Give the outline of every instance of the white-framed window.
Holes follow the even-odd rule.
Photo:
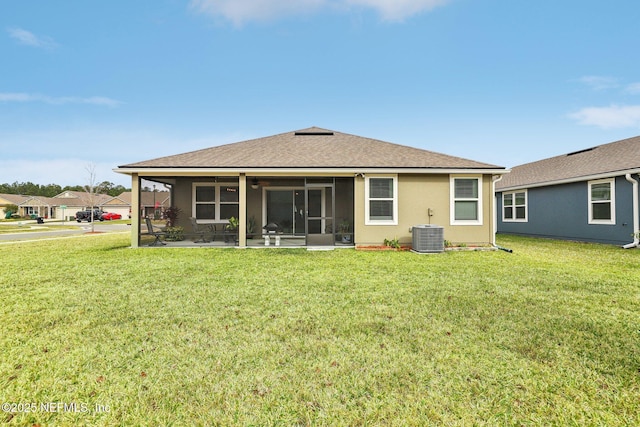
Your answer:
[[[503,214],[502,218],[504,222],[527,222],[528,218],[528,197],[527,190],[521,191],[502,193],[503,210]]]
[[[450,184],[451,198],[450,219],[451,225],[482,225],[483,221],[482,210],[482,201],[481,192],[482,182],[481,177],[465,176],[451,177]]]
[[[226,220],[232,217],[238,218],[239,214],[239,186],[235,183],[193,183],[192,208],[192,216],[203,222]]]
[[[588,182],[588,206],[589,224],[598,224],[615,225],[615,178],[591,181]]]
[[[367,177],[365,179],[365,225],[398,225],[398,181],[397,176],[377,177]]]

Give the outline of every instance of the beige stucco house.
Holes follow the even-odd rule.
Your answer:
[[[86,193],[77,191],[65,191],[53,197],[1,194],[0,197],[0,208],[4,210],[3,206],[6,206],[7,202],[17,205],[19,210],[17,214],[23,217],[37,216],[49,219],[60,219],[68,220],[72,219],[76,211],[86,209],[92,204],[88,202]],[[95,197],[94,203],[97,208],[106,200],[112,197],[100,194]]]
[[[265,244],[266,227],[282,238],[306,246],[348,245],[353,246],[380,245],[386,239],[397,239],[403,244],[411,244],[411,227],[420,224],[435,224],[444,227],[444,238],[454,243],[491,244],[494,238],[494,181],[507,171],[503,167],[349,134],[314,127],[306,129],[119,166],[114,171],[132,176],[132,212],[140,209],[140,190],[142,180],[157,182],[171,189],[171,204],[182,211],[177,223],[188,231],[192,229],[191,218],[212,230],[220,230],[233,217],[239,219],[236,245],[241,247]],[[138,217],[132,217],[132,246],[138,247],[143,230]]]

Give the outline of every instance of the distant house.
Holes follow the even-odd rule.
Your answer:
[[[103,201],[100,207],[104,212],[110,212],[119,214],[125,219],[130,217],[131,213],[130,204],[125,197],[121,195],[109,198]]]
[[[119,213],[125,218],[130,214],[130,202],[104,194],[97,194],[92,202],[89,196],[86,192],[78,191],[65,191],[53,197],[19,195],[9,194],[0,194],[0,209],[4,218],[5,206],[12,204],[18,206],[18,210],[17,214],[23,217],[37,216],[50,219],[63,219],[68,220],[72,219],[77,211],[88,209],[92,206],[107,211]]]
[[[19,207],[21,203],[28,199],[29,196],[18,195],[12,194],[0,194],[0,212],[1,218],[5,217],[7,210],[7,206],[14,205]],[[12,212],[14,213],[21,214],[20,212]]]
[[[214,229],[226,226],[232,217],[239,219],[237,245],[241,247],[267,243],[259,239],[270,230],[306,246],[348,245],[352,246],[379,245],[386,239],[397,239],[404,244],[411,244],[411,227],[420,224],[436,224],[444,227],[444,238],[450,241],[471,244],[492,244],[494,235],[494,179],[506,172],[503,167],[316,127],[119,166],[114,170],[132,177],[132,211],[141,211],[145,202],[140,193],[142,180],[157,182],[171,188],[171,204],[182,212],[177,225],[191,231],[194,222]],[[132,246],[139,246],[141,233],[140,220],[135,215],[132,219]],[[248,242],[251,232],[257,234],[257,239]]]
[[[0,194],[0,206],[2,217],[6,216],[6,206],[12,204],[18,206],[18,212],[13,212],[22,217],[26,217],[37,216],[45,218],[55,218],[57,212],[57,201],[51,198],[42,196],[35,196],[8,194]]]
[[[51,206],[53,210],[49,217],[52,218],[63,219],[63,214],[65,220],[74,216],[76,212],[81,210],[90,209],[92,206],[98,209],[102,209],[105,203],[113,197],[105,194],[95,194],[93,200],[89,194],[83,191],[71,191],[67,190],[51,198],[52,203]]]
[[[499,210],[497,230],[503,233],[630,246],[637,246],[639,240],[631,235],[640,230],[638,204],[638,185],[640,169],[640,137],[634,137],[514,167],[509,174],[496,184],[496,193]]]

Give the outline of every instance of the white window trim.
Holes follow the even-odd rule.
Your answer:
[[[528,222],[528,189],[523,190],[504,192],[502,195],[502,222]],[[506,218],[504,213],[505,211],[505,202],[504,202],[506,194],[511,194],[513,198],[514,203],[512,206],[513,210],[514,218]],[[525,210],[525,215],[524,219],[515,218],[516,207],[520,207],[524,206]],[[524,193],[525,200],[524,205],[517,205],[515,203],[516,197],[516,193]]]
[[[450,225],[466,225],[479,226],[483,225],[483,179],[482,175],[471,175],[467,176],[450,176]],[[468,199],[463,198],[459,199],[455,199],[455,179],[476,179],[478,182],[478,198]],[[455,220],[455,201],[466,201],[477,201],[478,215],[478,220]]]
[[[220,218],[220,208],[222,204],[236,204],[227,202],[223,203],[221,201],[220,187],[238,187],[240,184],[223,182],[194,182],[192,185],[192,217],[196,218],[196,207],[198,203],[196,203],[196,191],[197,187],[215,187],[215,201],[199,204],[210,204],[215,205],[215,219],[198,219],[198,223],[206,224],[223,221]]]
[[[590,181],[589,180],[587,188],[588,192],[588,224],[599,225],[616,225],[615,196],[615,178],[608,178],[610,179],[605,179]],[[610,183],[611,195],[610,203],[611,207],[611,220],[601,220],[593,219],[593,203],[598,203],[598,201],[592,201],[592,185],[597,184],[601,184],[604,183]]]
[[[398,225],[398,174],[393,175],[365,177],[365,225]],[[370,199],[369,194],[370,179],[392,179],[393,184],[393,198],[391,199],[393,203],[393,220],[370,220]]]

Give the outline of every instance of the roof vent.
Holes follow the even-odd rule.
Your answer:
[[[591,151],[597,148],[598,147],[593,147],[591,148],[585,149],[569,153],[565,156],[571,156],[587,152]]]
[[[301,131],[299,132],[295,132],[296,137],[297,136],[330,136],[334,135],[334,132],[322,131]]]

